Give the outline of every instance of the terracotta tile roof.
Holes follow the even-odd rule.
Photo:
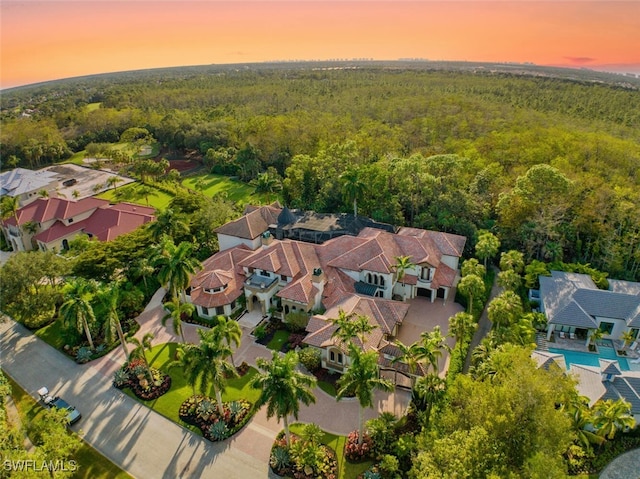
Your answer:
[[[305,275],[305,276],[296,281],[289,284],[277,293],[277,296],[286,299],[306,304],[308,304],[312,302],[319,290],[312,284],[311,275]]]
[[[226,305],[237,299],[243,294],[244,278],[239,262],[251,255],[254,251],[242,244],[215,254],[202,263],[202,269],[191,279],[191,302],[196,305],[209,308]],[[227,289],[216,293],[208,293],[203,290],[217,287],[227,284]]]
[[[109,206],[107,201],[107,205],[96,209],[90,217],[81,221],[68,224],[57,221],[49,228],[34,236],[34,240],[47,243],[73,235],[81,232],[89,234],[101,241],[110,241],[123,234],[129,233],[144,224],[153,220],[153,209],[141,207],[139,211],[129,205],[117,205]]]
[[[21,208],[17,212],[18,222],[20,226],[31,221],[38,223],[42,223],[52,220],[66,220],[80,214],[85,213],[94,209],[109,206],[110,201],[89,197],[77,201],[73,201],[57,198],[52,198],[46,199],[40,198],[26,206]],[[17,225],[13,216],[4,221],[6,224]]]
[[[436,270],[431,286],[432,289],[436,289],[442,286],[453,287],[454,285],[457,272],[444,263],[441,263]]]
[[[417,237],[427,239],[432,242],[437,249],[443,254],[450,256],[454,256],[461,257],[466,243],[466,237],[449,233],[440,232],[407,227],[402,227],[397,231],[397,235]]]
[[[277,223],[277,218],[282,209],[273,205],[268,205],[254,209],[236,220],[227,223],[219,227],[214,232],[245,239],[254,239],[263,233],[268,230],[269,225]]]
[[[368,334],[365,343],[366,348],[376,350],[382,343],[384,335],[391,333],[397,324],[401,324],[409,309],[409,304],[376,298],[376,299],[354,294],[347,297],[327,310],[323,315],[312,316],[313,321],[310,320],[307,329],[308,334],[304,341],[307,344],[322,347],[329,345],[344,346],[338,344],[336,339],[330,338],[336,329],[330,319],[338,317],[341,310],[348,315],[364,315],[368,318],[371,325],[375,326],[374,330]],[[362,347],[358,338],[354,342]]]

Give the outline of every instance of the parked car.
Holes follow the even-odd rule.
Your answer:
[[[81,413],[74,407],[69,404],[64,400],[57,396],[51,396],[47,388],[43,387],[38,390],[38,392],[41,401],[47,406],[51,408],[62,409],[66,410],[68,413],[69,426],[75,423],[81,419]]]

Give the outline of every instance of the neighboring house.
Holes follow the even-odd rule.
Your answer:
[[[631,404],[631,413],[634,417],[636,422],[640,424],[640,371],[622,371],[617,361],[613,360],[599,359],[599,366],[591,366],[575,364],[571,364],[568,373],[578,381],[576,387],[579,394],[589,399],[589,406],[593,406],[598,400],[615,400],[622,399]],[[532,354],[532,358],[537,362],[539,367],[549,368],[553,364],[557,365],[563,371],[567,370],[565,359],[563,355],[549,352],[536,350]]]
[[[54,172],[46,170],[31,170],[23,168],[16,168],[12,170],[0,173],[0,196],[9,196],[18,198],[19,206],[25,206],[34,201],[40,197],[39,192],[45,191],[53,196],[53,192],[60,186],[60,179],[58,174]]]
[[[591,330],[600,329],[606,338],[619,339],[623,332],[631,331],[637,339],[640,328],[640,283],[616,280],[609,280],[609,290],[599,290],[588,275],[582,274],[552,271],[550,276],[539,276],[540,288],[539,292],[541,312],[546,315],[548,323],[547,339],[550,339],[554,331],[583,339],[588,344]]]
[[[75,201],[56,198],[44,199],[40,198],[17,211],[17,220],[12,216],[1,223],[2,229],[8,242],[15,251],[28,251],[36,248],[42,251],[59,251],[68,249],[70,241],[79,235],[83,234],[101,241],[109,241],[123,234],[133,231],[138,227],[154,219],[154,209],[137,205],[125,203],[110,205],[108,201],[90,197]]]

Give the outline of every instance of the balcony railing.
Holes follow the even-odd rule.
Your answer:
[[[274,284],[278,281],[278,277],[267,277],[255,273],[245,281],[245,285],[255,288],[264,289],[268,289]]]

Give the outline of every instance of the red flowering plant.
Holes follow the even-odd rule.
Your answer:
[[[345,446],[345,457],[352,462],[360,462],[370,458],[372,456],[373,446],[373,442],[370,436],[365,433],[363,436],[362,444],[359,444],[359,432],[356,430],[349,433]]]

